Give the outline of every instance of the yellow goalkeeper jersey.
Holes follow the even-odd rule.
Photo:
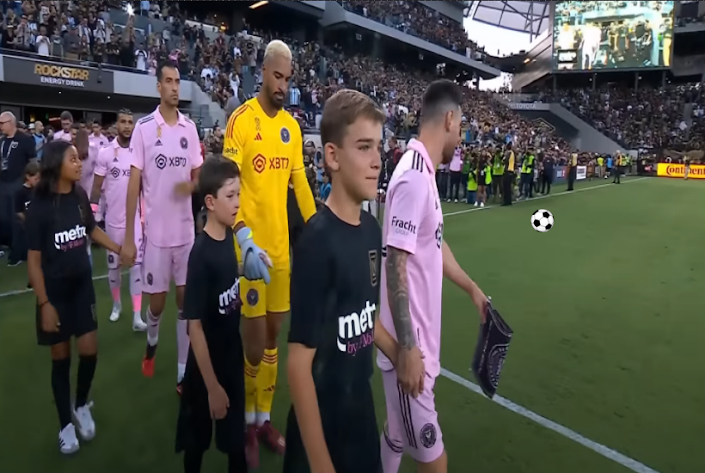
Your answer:
[[[226,128],[223,155],[237,163],[241,172],[240,208],[235,223],[242,222],[252,230],[255,243],[268,253],[274,264],[286,264],[289,259],[289,243],[287,210],[288,184],[291,180],[294,186],[298,204],[306,221],[315,213],[315,203],[305,175],[302,139],[299,123],[287,112],[281,109],[274,118],[268,116],[261,107],[256,97],[249,100],[231,114]]]

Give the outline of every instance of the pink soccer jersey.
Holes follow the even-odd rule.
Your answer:
[[[145,207],[145,235],[150,244],[159,247],[175,247],[191,243],[194,238],[194,226],[191,197],[178,196],[175,191],[177,184],[191,181],[191,171],[200,167],[203,162],[196,126],[192,121],[179,112],[177,124],[173,127],[166,124],[158,108],[153,113],[139,120],[135,128],[130,143],[132,166],[142,171],[142,184]]]
[[[82,172],[80,182],[81,187],[84,189],[89,197],[91,195],[94,178],[94,174],[98,152],[99,152],[99,148],[89,145],[88,150],[88,156],[82,163]]]
[[[65,141],[70,142],[72,141],[71,136],[71,132],[65,132],[62,130],[58,130],[60,131],[55,132],[53,136],[53,140],[61,140]]]
[[[132,159],[128,148],[120,147],[117,139],[100,150],[96,162],[95,175],[104,177],[103,192],[106,207],[105,222],[109,227],[124,229],[126,225],[126,199]],[[136,216],[136,227],[140,225],[139,220],[141,214],[139,207]]]
[[[441,307],[443,272],[442,250],[443,232],[443,216],[436,184],[434,166],[422,142],[412,139],[394,172],[388,187],[383,229],[383,253],[385,257],[390,246],[410,253],[407,263],[408,288],[412,323],[417,345],[423,354],[427,373],[434,378],[438,376],[440,371]],[[382,264],[381,306],[380,321],[396,340],[396,334],[390,311],[386,285],[387,279],[385,265]],[[380,368],[385,371],[393,370],[392,362],[378,350],[377,361]]]
[[[92,132],[89,136],[89,143],[93,146],[98,147],[96,148],[101,149],[109,144],[109,140],[103,135],[95,136]]]
[[[453,158],[451,162],[449,167],[451,172],[460,172],[462,169],[462,147],[456,147]]]

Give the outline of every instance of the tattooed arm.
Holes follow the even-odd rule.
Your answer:
[[[420,350],[417,346],[411,317],[408,286],[407,263],[409,252],[392,247],[388,247],[385,265],[386,273],[388,301],[399,347],[396,368],[399,383],[405,392],[415,397],[422,391],[425,377],[425,370]]]
[[[385,264],[387,279],[387,288],[388,300],[399,347],[403,349],[408,350],[416,346],[410,312],[408,288],[407,263],[409,253],[396,248],[389,247]]]

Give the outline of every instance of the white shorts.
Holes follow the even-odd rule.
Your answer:
[[[141,226],[135,226],[135,245],[137,249],[135,264],[141,264],[143,260],[144,244],[142,230]],[[116,243],[121,246],[124,244],[125,228],[117,228],[106,225],[106,233],[109,238]],[[120,267],[119,255],[109,251],[107,252],[108,266],[108,270],[114,270]]]

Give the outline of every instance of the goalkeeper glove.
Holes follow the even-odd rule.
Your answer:
[[[256,280],[263,279],[266,285],[270,283],[270,277],[268,267],[272,266],[271,260],[265,251],[258,247],[254,242],[252,232],[248,227],[244,227],[236,233],[236,238],[241,251],[243,261],[244,273],[245,278],[249,280]]]

